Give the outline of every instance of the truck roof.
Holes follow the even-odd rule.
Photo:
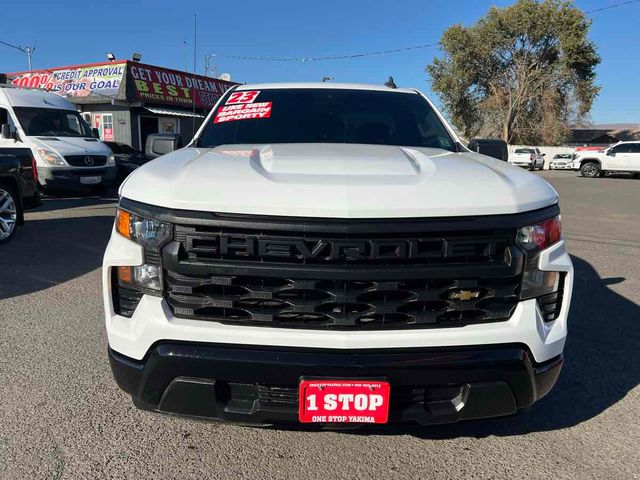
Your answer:
[[[32,107],[49,108],[69,110],[75,110],[72,104],[58,94],[38,89],[19,88],[11,86],[0,86],[0,105],[8,105],[16,107]]]
[[[347,83],[321,82],[285,82],[281,83],[263,83],[239,85],[236,89],[241,91],[248,90],[275,89],[316,89],[320,88],[325,89],[347,89],[356,90],[379,91],[404,93],[417,94],[417,90],[410,88],[398,88],[394,89],[383,85]]]

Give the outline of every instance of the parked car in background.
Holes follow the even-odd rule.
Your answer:
[[[101,142],[86,122],[75,109],[74,105],[58,94],[37,89],[21,88],[0,84],[0,124],[2,128],[0,139],[0,148],[18,147],[30,149],[37,165],[39,182],[42,187],[58,190],[81,187],[98,188],[111,185],[117,176],[115,162],[108,147]]]
[[[555,154],[549,165],[550,170],[560,169],[565,170],[573,170],[573,154],[569,153],[563,153],[559,154]]]
[[[10,240],[15,234],[18,226],[24,223],[24,210],[35,207],[41,204],[37,186],[37,170],[35,166],[35,161],[29,148],[0,148],[0,243],[4,243]]]
[[[602,151],[581,151],[574,153],[573,168],[580,171],[582,176],[592,178],[604,175],[608,173],[632,173],[636,178],[640,178],[640,142],[630,142],[620,142],[609,147]]]
[[[105,143],[111,150],[115,159],[117,170],[117,183],[121,183],[130,173],[145,163],[149,160],[144,153],[125,143],[105,141]]]
[[[542,170],[544,167],[544,158],[545,154],[541,153],[538,148],[528,147],[516,148],[514,152],[508,156],[508,162],[514,165],[530,169],[532,171],[537,169]]]

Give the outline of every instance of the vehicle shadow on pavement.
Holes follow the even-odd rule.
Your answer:
[[[73,279],[92,271],[101,266],[102,260],[113,223],[113,216],[96,216],[92,217],[43,219],[44,220],[29,219],[11,242],[0,246],[0,300],[39,291]]]
[[[558,382],[552,391],[528,410],[517,415],[498,419],[471,421],[451,425],[398,427],[370,431],[370,433],[395,435],[406,434],[425,439],[445,439],[465,437],[509,436],[568,428],[594,418],[622,399],[640,383],[640,306],[611,290],[608,286],[623,282],[624,278],[600,278],[592,266],[580,258],[572,256],[576,276],[569,320],[569,335],[565,348],[565,362]]]
[[[113,206],[114,203],[118,201],[118,195],[115,190],[102,193],[101,195],[85,193],[70,196],[54,195],[47,195],[42,198],[42,205],[30,211],[37,213],[78,208],[93,207],[103,205],[108,205]]]

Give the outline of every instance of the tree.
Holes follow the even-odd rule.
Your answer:
[[[468,138],[479,136],[503,138],[508,143],[533,144],[558,144],[570,133],[569,126],[585,120],[600,89],[595,83],[595,68],[600,62],[595,45],[588,38],[590,20],[568,0],[519,0],[507,8],[492,7],[476,24],[469,27],[454,25],[443,33],[440,44],[444,55],[427,67],[433,90],[440,98],[449,117],[457,128]]]

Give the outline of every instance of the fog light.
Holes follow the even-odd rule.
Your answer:
[[[118,282],[123,286],[131,288],[136,288],[153,295],[161,295],[162,291],[162,272],[159,266],[147,264],[139,266],[120,266],[117,268]]]
[[[556,271],[543,271],[533,267],[532,269],[526,270],[523,277],[523,281],[521,298],[525,299],[537,297],[558,291],[560,279],[560,273]]]

